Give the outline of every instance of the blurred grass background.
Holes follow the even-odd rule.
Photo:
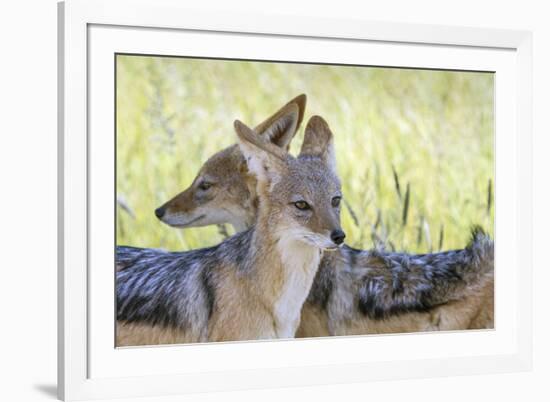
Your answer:
[[[301,144],[303,130],[309,117],[317,113],[326,119],[335,135],[336,152],[345,201],[342,218],[348,244],[362,249],[382,244],[391,249],[422,252],[465,247],[472,224],[479,224],[493,236],[493,192],[494,158],[493,73],[484,73],[231,61],[119,55],[117,59],[117,244],[183,250],[216,244],[224,238],[218,227],[211,227],[180,230],[168,227],[156,219],[153,210],[187,187],[208,157],[237,140],[231,124],[237,118],[252,126],[261,122],[294,96],[304,92],[308,97],[306,115],[300,131],[293,142],[291,152],[296,154]]]

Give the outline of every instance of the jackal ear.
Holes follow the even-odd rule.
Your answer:
[[[300,156],[312,156],[319,157],[334,171],[336,171],[336,163],[333,139],[333,135],[326,121],[321,116],[313,116],[310,119],[306,127],[304,138],[300,153]]]
[[[264,137],[259,135],[240,121],[236,119],[234,126],[239,139],[239,144],[241,151],[246,159],[249,171],[256,176],[258,181],[269,182],[280,177],[284,168],[284,163],[288,154],[281,148],[267,141]]]
[[[301,94],[291,100],[278,111],[263,122],[256,126],[254,130],[261,135],[266,137],[272,143],[288,151],[290,143],[296,134],[304,116],[307,98],[305,94]]]

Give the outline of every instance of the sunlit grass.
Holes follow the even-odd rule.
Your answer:
[[[493,125],[493,74],[477,73],[266,63],[118,56],[117,67],[117,193],[133,212],[133,217],[120,207],[117,212],[117,243],[143,247],[158,247],[174,250],[190,249],[218,243],[223,237],[216,227],[177,230],[161,224],[153,214],[154,209],[188,186],[205,160],[215,152],[237,141],[231,124],[238,118],[251,125],[259,123],[300,92],[308,95],[306,120],[315,113],[324,116],[335,135],[336,152],[346,205],[341,214],[349,245],[367,249],[380,242],[391,248],[415,252],[464,247],[472,224],[479,224],[493,234]],[[304,123],[290,149],[296,155],[302,139]]]

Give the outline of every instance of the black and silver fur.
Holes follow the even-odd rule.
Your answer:
[[[493,241],[481,229],[475,228],[472,233],[471,241],[465,249],[418,255],[374,250],[359,250],[345,246],[337,252],[326,253],[321,262],[310,293],[306,301],[338,320],[351,319],[358,314],[377,320],[411,312],[424,312],[448,302],[461,299],[468,290],[480,284],[484,278],[493,275],[494,265],[493,260],[494,248]],[[216,290],[211,277],[216,274],[216,264],[223,259],[243,267],[243,254],[228,252],[241,247],[246,248],[250,241],[250,230],[235,235],[218,246],[185,252],[167,252],[160,250],[118,246],[116,250],[117,278],[117,317],[119,321],[147,323],[151,325],[170,326],[178,328],[204,330],[216,298]]]
[[[339,254],[328,254],[322,261],[307,301],[324,310],[339,308],[343,312],[347,310],[358,310],[370,319],[383,319],[400,314],[414,312],[424,312],[443,304],[463,298],[466,292],[481,285],[486,277],[491,277],[494,272],[494,243],[480,228],[474,228],[469,244],[463,249],[426,254],[413,254],[375,250],[359,250],[348,247],[344,247]]]
[[[156,249],[145,249],[123,246],[116,246],[116,259],[117,269],[116,278],[117,320],[129,323],[139,322],[154,326],[171,327],[189,331],[196,334],[200,340],[206,337],[207,324],[216,301],[216,283],[220,283],[218,266],[223,263],[233,265],[243,270],[249,269],[244,258],[247,253],[235,253],[234,250],[249,250],[253,230],[248,230],[233,236],[217,246],[183,252],[168,252]]]

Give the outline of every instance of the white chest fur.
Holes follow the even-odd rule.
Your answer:
[[[310,291],[321,257],[321,252],[318,248],[302,242],[292,239],[287,240],[280,240],[277,244],[278,251],[281,257],[283,272],[283,280],[279,295],[274,307],[274,311],[277,328],[276,327],[277,336],[281,338],[290,338],[294,336],[299,324],[301,309]]]

